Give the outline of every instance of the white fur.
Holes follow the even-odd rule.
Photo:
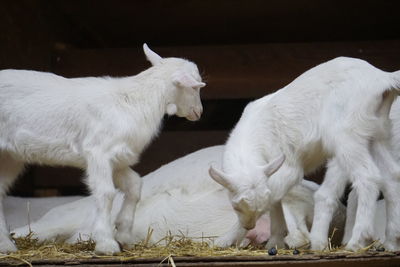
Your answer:
[[[198,120],[203,112],[198,89],[204,86],[195,64],[186,60],[177,58],[161,58],[144,44],[144,51],[148,59],[155,65],[135,76],[121,78],[101,77],[74,78],[69,79],[49,73],[21,70],[4,70],[0,72],[0,201],[26,163],[73,166],[86,170],[87,176],[86,182],[95,200],[96,206],[96,219],[93,223],[93,237],[96,242],[96,253],[112,254],[121,250],[114,237],[114,227],[110,218],[111,207],[117,188],[126,195],[116,222],[117,233],[115,237],[121,244],[128,244],[133,236],[133,222],[137,202],[140,198],[141,180],[138,174],[131,170],[129,166],[136,164],[141,153],[159,131],[163,116],[168,113],[192,120]],[[0,252],[14,251],[16,248],[9,238],[0,205]],[[171,105],[175,106],[171,113]]]
[[[390,118],[392,122],[392,127],[391,142],[390,140],[392,151],[396,161],[399,162],[400,160],[400,100],[396,99],[392,106],[390,113]],[[373,239],[385,244],[386,238],[386,227],[387,223],[386,210],[386,200],[387,196],[384,196],[386,199],[378,201],[377,206],[376,212],[374,216],[374,235]],[[354,226],[357,208],[357,193],[353,190],[350,194],[348,198],[348,202],[346,220],[346,224],[345,231],[342,243],[346,244],[350,239]],[[392,242],[396,243],[400,242],[397,240],[392,240]],[[395,248],[386,248],[389,249],[397,249]],[[397,224],[395,227],[399,227]]]
[[[280,202],[293,186],[301,181],[304,176],[321,166],[328,160],[328,169],[324,182],[315,194],[315,208],[313,225],[310,236],[312,249],[325,249],[328,244],[328,227],[348,180],[358,192],[358,202],[363,204],[358,206],[355,224],[351,238],[347,245],[348,249],[355,250],[366,245],[372,235],[373,217],[379,190],[387,191],[393,204],[388,208],[389,214],[396,215],[400,209],[400,198],[394,193],[399,187],[399,168],[392,156],[388,145],[390,126],[388,116],[391,105],[397,94],[396,90],[400,85],[400,72],[390,73],[382,71],[359,59],[340,57],[319,65],[307,71],[285,87],[272,94],[250,103],[245,109],[240,120],[228,140],[223,162],[222,171],[210,170],[211,177],[229,189],[231,202],[239,217],[242,228],[251,228],[259,216],[271,209],[271,219],[281,218]],[[279,157],[282,152],[286,157],[285,163],[273,174],[265,173],[267,163]],[[396,238],[400,237],[399,231],[392,226],[386,234]],[[400,216],[390,216],[391,220],[387,225],[400,225]],[[238,228],[236,235],[241,238],[242,231]],[[380,182],[385,179],[385,183]]]
[[[39,197],[26,198],[10,196],[6,196],[3,202],[4,204],[4,212],[7,224],[7,229],[13,229],[21,227],[38,220],[44,215],[51,209],[77,200],[83,198],[79,196],[48,197],[38,198]]]
[[[149,229],[153,229],[153,233],[148,241],[154,243],[165,237],[169,233],[173,235],[183,235],[194,238],[194,241],[202,241],[221,246],[223,240],[218,238],[213,242],[216,237],[223,237],[228,229],[237,225],[238,219],[230,204],[226,190],[208,177],[207,170],[211,163],[220,167],[223,150],[223,146],[215,146],[198,151],[176,160],[143,177],[142,197],[137,206],[136,217],[134,224],[134,243],[145,240]],[[53,208],[44,216],[38,220],[31,223],[30,227],[39,240],[66,240],[73,243],[79,238],[89,238],[93,232],[87,221],[97,220],[93,211],[94,201],[93,197],[86,197],[64,205]],[[305,215],[309,224],[313,212],[312,193],[318,186],[313,183],[304,181],[304,185],[300,186],[293,190],[294,194],[284,199],[283,205],[290,217],[291,222],[284,221],[279,227],[283,229],[277,233],[272,233],[275,239],[283,241],[288,230],[288,234],[285,239],[290,247],[298,247],[303,240],[298,239],[298,233],[302,237],[304,232],[308,233]],[[249,243],[260,243],[269,239],[269,216],[265,215],[259,219],[256,227],[247,233],[245,245]],[[26,215],[25,204],[15,208],[12,214],[6,214],[9,224],[15,225],[19,219],[15,214],[18,209],[23,211],[17,212],[25,219]],[[112,220],[115,221],[123,199],[122,194],[117,193],[112,210]],[[24,226],[13,231],[18,236],[26,235],[29,231],[29,226]],[[37,219],[36,213],[42,212],[32,208],[32,217]],[[6,204],[6,211],[11,211]],[[286,224],[291,225],[286,230]],[[30,200],[33,204],[35,200]]]
[[[378,200],[376,211],[374,215],[373,232],[373,240],[384,244],[386,237],[385,233],[386,229],[386,207],[385,200]],[[348,198],[348,203],[346,211],[346,219],[344,233],[342,241],[342,244],[346,244],[349,242],[354,226],[356,214],[357,206],[357,196],[355,191],[351,191]]]

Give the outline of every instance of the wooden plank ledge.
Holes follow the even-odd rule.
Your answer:
[[[175,257],[171,256],[176,266],[255,266],[280,266],[287,265],[301,267],[312,267],[317,266],[332,267],[349,266],[356,267],[361,266],[365,267],[374,266],[400,266],[400,255],[397,253],[379,253],[357,254],[341,254],[332,253],[328,254],[316,254],[269,256],[238,256],[198,257]],[[140,258],[136,259],[122,260],[116,257],[110,258],[99,258],[85,259],[63,260],[37,260],[30,262],[35,266],[56,266],[60,265],[69,266],[74,266],[78,265],[85,266],[120,266],[121,264],[139,266],[169,266],[168,257],[162,258]],[[0,266],[12,266],[8,262],[0,262]]]

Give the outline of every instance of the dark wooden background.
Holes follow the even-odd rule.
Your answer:
[[[385,70],[392,71],[400,69],[400,24],[399,19],[400,1],[360,0],[185,0],[152,0],[132,1],[116,0],[98,1],[82,0],[78,1],[60,0],[1,0],[0,5],[0,69],[13,68],[49,71],[69,77],[107,75],[133,75],[148,67],[141,48],[144,42],[161,55],[187,58],[197,63],[208,85],[202,91],[205,112],[200,122],[193,123],[177,118],[169,118],[165,120],[163,132],[143,155],[142,162],[133,168],[143,175],[174,159],[203,147],[223,143],[232,127],[239,118],[244,106],[251,100],[277,90],[314,65],[338,56],[350,56],[362,58]],[[80,181],[81,171],[69,168],[56,168],[29,166],[13,190],[12,194],[27,196],[64,195],[84,193],[86,189]]]

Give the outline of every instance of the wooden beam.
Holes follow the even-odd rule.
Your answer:
[[[246,266],[256,267],[265,266],[269,267],[280,266],[313,267],[325,266],[328,267],[344,267],[348,266],[357,267],[374,267],[378,266],[391,267],[399,266],[400,262],[400,257],[394,253],[368,253],[340,253],[311,254],[297,255],[257,256],[214,256],[204,257],[192,256],[178,257],[172,256],[173,259],[177,266],[235,266],[233,267]],[[170,266],[165,257],[151,258],[140,258],[124,260],[117,256],[106,258],[77,258],[72,260],[54,259],[35,260],[31,262],[36,266],[94,266],[106,266],[111,267],[124,265],[131,266]],[[0,266],[10,266],[17,261],[9,261],[0,262]]]
[[[202,93],[203,99],[214,99],[257,98],[277,90],[289,83],[299,75],[314,66],[330,59],[340,56],[358,57],[366,60],[378,67],[388,71],[400,70],[400,40],[388,41],[338,42],[314,43],[275,43],[240,45],[151,47],[157,52],[164,57],[174,56],[187,58],[197,63],[205,78],[207,84]],[[70,77],[85,76],[111,75],[122,76],[136,74],[149,66],[144,57],[141,47],[120,49],[59,50],[55,52],[52,70],[56,73]]]
[[[399,1],[391,0],[382,1],[376,0],[295,0],[245,0],[193,0],[187,1],[165,0],[132,1],[120,0],[107,1],[85,0],[80,0],[79,4],[67,0],[47,1],[46,6],[51,6],[52,13],[58,14],[75,26],[74,32],[82,34],[70,39],[76,46],[88,48],[97,45],[101,47],[131,47],[145,41],[158,45],[236,43],[285,42],[349,40],[392,39],[400,37],[400,24],[398,20]],[[60,38],[65,39],[65,32],[60,32]]]

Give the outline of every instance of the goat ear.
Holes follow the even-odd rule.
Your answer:
[[[143,45],[143,49],[145,54],[148,61],[150,61],[153,66],[157,65],[161,62],[162,58],[161,56],[160,56],[149,48],[145,42]]]
[[[234,186],[233,186],[232,182],[228,181],[230,180],[226,174],[219,170],[214,168],[213,166],[210,166],[209,170],[209,174],[210,176],[213,180],[229,190],[229,191],[234,192],[235,190]]]
[[[184,87],[189,87],[197,89],[205,86],[206,85],[205,83],[196,81],[191,75],[181,71],[176,71],[172,76],[172,80],[174,84],[174,85]]]
[[[276,158],[269,163],[264,167],[264,172],[267,177],[269,177],[277,171],[282,165],[285,160],[285,156],[286,155],[282,154]]]

